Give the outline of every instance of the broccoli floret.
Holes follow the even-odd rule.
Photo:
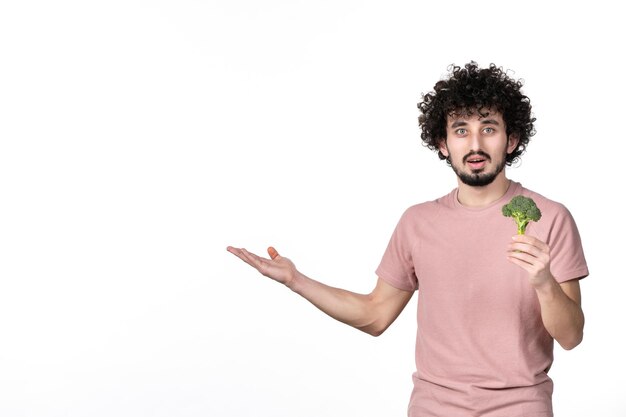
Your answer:
[[[541,217],[541,212],[532,199],[521,195],[519,195],[512,198],[510,202],[502,207],[502,212],[504,216],[513,218],[517,224],[518,234],[523,235],[530,221],[539,221]]]

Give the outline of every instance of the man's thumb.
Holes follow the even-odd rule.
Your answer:
[[[272,260],[279,256],[279,255],[275,248],[271,246],[269,247],[268,247],[267,251],[270,256]]]

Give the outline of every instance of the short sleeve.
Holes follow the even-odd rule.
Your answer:
[[[376,270],[376,274],[391,285],[396,288],[407,291],[414,291],[418,289],[418,281],[415,272],[412,253],[416,238],[411,225],[412,221],[410,209],[408,209],[402,216],[393,232],[387,247],[383,255],[381,262]]]
[[[551,258],[550,268],[553,276],[560,283],[575,279],[580,279],[585,277],[589,274],[579,232],[575,222],[570,212],[563,206],[559,204],[559,209],[556,215],[548,236],[547,244],[549,245]]]

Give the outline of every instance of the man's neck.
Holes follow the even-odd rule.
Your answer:
[[[458,200],[463,206],[477,208],[488,206],[488,205],[501,198],[507,191],[511,182],[504,174],[503,170],[490,185],[482,186],[470,186],[465,184],[458,180]]]

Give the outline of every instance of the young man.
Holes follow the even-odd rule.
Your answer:
[[[508,179],[504,167],[514,162],[524,151],[534,130],[529,99],[521,93],[521,82],[510,79],[504,71],[494,65],[481,69],[472,61],[463,68],[453,66],[447,79],[438,82],[419,104],[421,136],[424,143],[450,165],[458,179],[458,187],[439,199],[410,207],[402,215],[377,270],[378,282],[371,294],[363,295],[327,286],[302,274],[289,259],[281,257],[272,246],[267,250],[271,258],[262,258],[243,249],[228,247],[229,251],[265,275],[287,286],[333,318],[373,335],[380,335],[398,316],[414,293],[418,291],[416,355],[416,369],[408,413],[410,417],[446,416],[521,417],[552,417],[552,381],[547,374],[553,359],[554,339],[565,349],[572,349],[581,342],[584,322],[579,282],[588,272],[579,235],[574,220],[566,208]],[[524,195],[533,199],[542,213],[540,221],[529,224],[525,235],[517,235],[514,221],[503,216],[501,209],[515,195]]]

